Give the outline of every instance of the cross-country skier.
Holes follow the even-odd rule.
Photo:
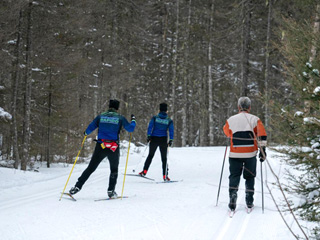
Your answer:
[[[238,104],[239,113],[229,118],[223,128],[225,135],[230,138],[231,143],[229,157],[229,168],[230,172],[229,179],[229,195],[230,199],[229,206],[230,210],[235,210],[236,206],[238,187],[242,173],[245,180],[246,194],[245,200],[248,208],[252,208],[254,200],[253,196],[254,194],[254,188],[256,172],[256,155],[259,147],[259,158],[262,163],[266,158],[266,149],[267,137],[265,129],[260,119],[256,116],[249,113],[251,109],[251,100],[247,97],[239,97]]]
[[[117,198],[117,195],[115,191],[115,187],[117,182],[118,172],[119,159],[120,155],[119,148],[119,133],[123,126],[128,132],[133,132],[136,126],[135,117],[132,113],[131,118],[131,123],[129,123],[125,117],[117,113],[120,103],[118,100],[112,99],[109,102],[109,110],[97,116],[89,125],[83,134],[88,135],[98,128],[98,137],[96,146],[90,162],[88,166],[79,178],[75,186],[71,188],[69,192],[71,195],[75,194],[80,191],[82,187],[90,176],[96,169],[102,160],[106,157],[108,157],[111,172],[109,178],[108,196],[111,198]]]
[[[168,146],[172,146],[173,143],[174,131],[173,121],[168,117],[167,112],[167,103],[160,103],[160,111],[158,115],[152,117],[149,123],[147,134],[147,142],[150,142],[149,149],[149,153],[145,162],[143,170],[139,173],[142,177],[146,175],[155,153],[156,150],[159,146],[161,155],[162,165],[163,181],[170,181],[170,178],[168,177],[167,154],[167,150]],[[169,132],[169,143],[168,140],[168,130]]]

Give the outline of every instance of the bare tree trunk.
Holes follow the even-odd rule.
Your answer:
[[[99,91],[99,80],[98,76],[96,77],[95,78],[95,83],[93,87],[93,91],[94,97],[93,95],[94,101],[93,109],[94,113],[94,116],[97,116],[98,114],[98,110],[99,106],[98,108]]]
[[[99,77],[99,95],[98,108],[98,112],[104,112],[104,102],[105,98],[103,88],[104,71],[104,67],[103,67],[102,68]],[[102,46],[101,47],[102,51],[101,56],[101,65],[103,66],[103,65],[104,63],[104,58],[105,50],[104,52],[105,47],[104,46],[104,42],[102,42]]]
[[[320,23],[320,4],[317,4],[315,16],[314,23],[314,28],[313,30],[314,34],[318,34],[319,33]],[[309,62],[312,63],[316,56],[317,52],[316,43],[313,43],[311,47],[311,54],[309,58]],[[310,113],[311,111],[311,105],[310,100],[305,100],[304,103],[304,110],[306,113]],[[313,81],[312,78],[310,78],[310,82],[312,85]]]
[[[251,21],[251,0],[248,1],[244,1],[243,0],[242,5],[243,22],[244,22],[242,29],[242,55],[241,68],[242,88],[241,95],[246,97],[249,91],[248,88],[249,67],[249,45],[250,41]]]
[[[194,125],[193,123],[194,121],[194,115],[193,111],[194,103],[194,90],[193,92],[194,86],[194,81],[192,78],[190,71],[188,71],[188,85],[187,83],[188,90],[187,95],[189,100],[189,104],[187,113],[188,123],[188,132],[187,136],[188,140],[188,145],[192,146],[195,145]],[[189,3],[188,26],[189,25],[190,27],[191,23],[191,10],[192,0],[190,0]],[[189,59],[190,46],[189,44],[188,53],[188,57]],[[189,31],[189,38],[190,36],[190,29]],[[190,97],[189,95],[190,93]]]
[[[209,28],[209,35],[210,37],[208,47],[208,92],[209,106],[208,110],[209,120],[209,145],[213,145],[214,143],[214,131],[213,112],[213,92],[212,87],[213,89],[212,70],[212,28],[213,22],[214,6],[215,0],[212,0]]]
[[[165,63],[166,59],[165,54],[166,56],[167,45],[167,41],[168,23],[168,13],[166,4],[162,4],[164,5],[163,8],[164,15],[162,19],[162,27],[163,25],[162,32],[163,32],[161,40],[162,42],[161,46],[162,48],[161,63],[159,69],[159,75],[160,79],[164,79],[165,71],[167,70],[166,67],[167,67]]]
[[[31,123],[30,119],[31,111],[31,96],[32,74],[32,58],[31,54],[32,52],[31,29],[32,2],[29,2],[29,4],[27,10],[27,21],[26,44],[26,63],[25,84],[25,88],[24,109],[24,113],[23,136],[23,155],[21,163],[21,170],[26,170],[27,168],[27,164],[29,160],[30,135],[30,127]]]
[[[19,65],[20,59],[20,50],[21,36],[22,14],[22,10],[20,10],[19,15],[17,34],[17,40],[14,53],[15,59],[13,63],[12,83],[12,113],[13,119],[11,127],[12,145],[13,150],[14,168],[17,170],[20,164],[20,158],[18,148],[18,140],[17,119],[17,104],[18,90],[20,74],[20,69]]]
[[[265,118],[264,122],[266,129],[268,129],[269,121],[269,108],[268,110],[269,104],[269,96],[268,92],[269,74],[269,65],[270,51],[269,47],[270,43],[271,27],[272,11],[272,4],[273,0],[269,0],[268,16],[267,29],[266,48],[265,52],[266,56],[265,63]]]
[[[207,125],[208,127],[207,117],[208,113],[206,103],[207,93],[206,89],[208,88],[207,83],[206,79],[205,81],[205,77],[207,70],[207,69],[205,66],[201,69],[199,79],[203,79],[201,83],[200,92],[200,100],[201,106],[199,110],[200,110],[200,130],[199,135],[200,139],[199,140],[200,146],[206,146],[207,144],[208,130]]]
[[[176,90],[177,72],[177,58],[178,50],[179,32],[179,4],[180,0],[177,0],[176,3],[176,30],[174,36],[175,36],[174,40],[173,53],[173,64],[172,69],[173,73],[172,82],[172,94],[171,98],[172,100],[172,104],[171,102],[172,107],[171,107],[173,115],[172,116],[172,120],[174,120],[175,116],[175,100]]]
[[[320,23],[320,4],[317,4],[315,16],[314,23],[314,34],[318,34],[319,33]],[[311,54],[309,58],[309,62],[312,63],[316,56],[317,52],[316,44],[314,43],[311,48]]]
[[[52,103],[52,70],[50,67],[49,80],[49,85],[48,102],[48,112],[47,129],[47,147],[46,156],[47,164],[47,168],[50,168],[50,156],[51,138],[51,121]]]
[[[186,146],[187,144],[187,139],[189,134],[187,122],[188,105],[189,107],[188,100],[188,89],[189,83],[188,85],[189,80],[188,69],[189,63],[188,65],[189,59],[189,27],[191,23],[191,4],[192,0],[189,0],[189,8],[187,22],[188,25],[186,29],[186,33],[183,46],[184,56],[184,70],[183,77],[184,75],[183,88],[183,99],[182,120],[182,131],[181,135],[182,143],[182,147]]]

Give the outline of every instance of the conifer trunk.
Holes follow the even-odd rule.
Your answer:
[[[177,63],[178,55],[177,57],[178,51],[179,32],[179,4],[180,0],[177,0],[176,3],[176,30],[174,35],[173,54],[173,64],[172,69],[173,73],[172,82],[172,97],[171,95],[172,102],[172,106],[171,107],[173,115],[172,116],[172,121],[173,119],[174,121],[176,112],[175,111],[175,103],[176,91],[177,73]]]
[[[242,86],[241,95],[243,96],[247,96],[249,92],[248,86],[249,70],[249,54],[250,48],[249,50],[250,42],[251,21],[251,7],[252,3],[251,0],[247,1],[243,1],[242,4],[242,15],[243,19],[242,36],[242,51],[241,72]]]
[[[272,11],[272,0],[269,1],[268,13],[267,32],[266,41],[266,45],[265,56],[266,54],[265,63],[265,118],[264,122],[266,129],[268,129],[269,123],[269,105],[268,107],[269,101],[268,87],[269,79],[269,67],[270,51],[269,47],[270,43],[271,27]]]
[[[18,147],[18,139],[17,118],[17,102],[18,92],[20,73],[20,69],[19,65],[20,61],[20,54],[21,48],[20,50],[21,40],[21,36],[22,14],[22,10],[20,10],[19,15],[17,34],[17,41],[16,43],[14,55],[15,59],[13,62],[12,83],[12,113],[13,119],[11,127],[12,145],[13,152],[14,166],[15,169],[19,169],[18,168],[20,164],[20,157]]]
[[[212,0],[211,7],[210,19],[209,28],[209,35],[210,37],[208,45],[208,92],[209,106],[208,110],[209,120],[209,145],[213,145],[214,143],[214,131],[213,112],[213,90],[212,67],[212,35],[213,31],[212,28],[213,22],[214,6],[215,0]]]
[[[26,57],[25,55],[26,62],[25,75],[24,80],[25,84],[24,107],[24,113],[23,136],[23,153],[21,163],[21,170],[27,170],[27,164],[29,160],[30,135],[31,128],[31,119],[30,121],[31,113],[31,98],[32,76],[32,58],[31,54],[32,52],[31,29],[32,2],[30,1],[28,5],[26,13],[27,13],[27,17],[26,48]]]

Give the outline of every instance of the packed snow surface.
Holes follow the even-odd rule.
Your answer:
[[[49,169],[45,167],[45,162],[37,171],[24,172],[12,169],[0,168],[0,238],[4,240],[56,240],[60,239],[73,240],[101,239],[112,240],[242,240],[271,240],[279,240],[294,239],[281,218],[265,186],[264,191],[264,214],[262,210],[262,203],[260,162],[258,162],[255,199],[255,208],[252,213],[247,214],[245,208],[244,180],[242,177],[238,197],[237,211],[233,218],[228,217],[228,154],[225,162],[218,205],[216,206],[218,189],[224,154],[225,147],[191,147],[187,148],[170,148],[168,155],[169,163],[169,177],[173,180],[183,180],[175,183],[162,183],[162,175],[160,155],[158,149],[149,170],[147,176],[157,181],[153,182],[140,177],[126,176],[124,187],[124,195],[129,197],[124,199],[105,201],[94,201],[106,197],[109,174],[109,164],[107,160],[103,161],[95,172],[91,176],[80,192],[75,195],[76,202],[64,197],[59,201],[60,196],[73,165],[59,164],[53,164]],[[143,147],[131,146],[128,164],[127,173],[137,173],[141,171],[148,151]],[[125,165],[127,156],[127,148],[123,148],[121,152],[118,181],[116,192],[121,195],[124,178]],[[89,159],[83,163],[76,164],[68,185],[66,191],[71,188],[87,165]],[[281,178],[283,170],[281,162],[273,151],[268,151],[269,161]],[[274,180],[263,162],[264,181],[267,180],[279,201],[281,196],[271,184]],[[284,214],[290,224],[294,225],[289,215]]]

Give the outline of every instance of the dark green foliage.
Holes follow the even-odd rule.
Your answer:
[[[280,50],[286,60],[283,64],[286,74],[287,81],[291,86],[292,94],[288,95],[285,100],[289,105],[278,104],[278,114],[274,114],[274,118],[279,138],[286,141],[286,143],[289,147],[282,151],[288,155],[287,161],[295,170],[289,171],[289,182],[287,189],[300,199],[300,203],[293,206],[296,212],[304,219],[319,224],[320,220],[320,213],[319,209],[320,199],[320,106],[320,93],[318,89],[320,85],[319,66],[320,59],[319,55],[320,43],[319,32],[314,31],[314,24],[313,20],[301,19],[300,14],[299,17],[292,17],[284,19],[283,30],[285,33],[284,41]],[[319,228],[313,228],[314,236],[319,235]],[[312,53],[311,49],[316,49],[317,54]]]

